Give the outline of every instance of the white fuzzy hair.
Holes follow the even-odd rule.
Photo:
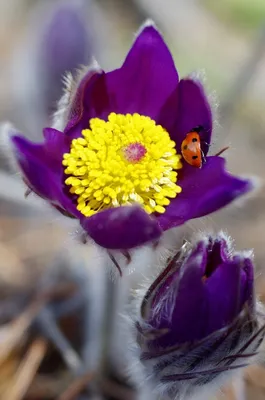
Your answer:
[[[65,127],[67,123],[70,110],[72,103],[74,100],[78,86],[82,80],[89,71],[100,72],[102,71],[97,61],[94,58],[89,66],[83,66],[78,69],[74,77],[71,73],[67,73],[63,79],[64,87],[64,92],[62,98],[58,102],[57,106],[57,110],[54,114],[52,120],[52,127],[62,131]]]

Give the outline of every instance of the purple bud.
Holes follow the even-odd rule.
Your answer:
[[[222,384],[227,375],[230,377],[229,371],[245,367],[255,356],[264,334],[264,326],[260,326],[253,287],[253,264],[249,253],[234,253],[227,238],[222,234],[215,236],[207,236],[197,242],[193,245],[186,243],[180,251],[168,262],[166,267],[149,288],[141,304],[140,317],[136,323],[138,331],[138,342],[141,353],[141,360],[153,382],[159,384],[159,388],[171,398],[184,398],[192,396],[207,385],[207,390],[217,382]]]
[[[82,65],[87,65],[91,60],[91,44],[89,38],[88,29],[89,21],[85,18],[86,8],[81,4],[73,4],[73,2],[66,2],[55,8],[51,17],[44,28],[42,41],[40,44],[40,68],[43,81],[43,86],[45,89],[44,97],[46,101],[46,106],[49,111],[53,110],[62,94],[63,82],[63,78],[67,72],[73,72]]]
[[[69,72],[74,73],[81,67],[90,63],[92,59],[92,38],[91,17],[88,12],[90,3],[83,0],[71,0],[41,3],[33,7],[25,37],[14,53],[12,69],[13,75],[12,80],[13,84],[14,116],[14,122],[20,125],[22,130],[25,129],[30,137],[38,138],[41,132],[41,127],[50,125],[53,113],[57,110],[57,104],[64,93],[66,76]]]

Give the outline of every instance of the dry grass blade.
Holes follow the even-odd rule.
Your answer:
[[[20,344],[25,333],[40,310],[46,302],[60,292],[69,291],[73,285],[62,285],[57,288],[52,288],[42,293],[31,303],[27,309],[23,312],[13,321],[7,324],[0,327],[0,365],[4,362],[14,348]]]
[[[131,389],[109,379],[105,379],[102,383],[101,387],[102,391],[105,395],[118,400],[125,400],[123,399],[130,400],[136,400],[136,396],[135,392]]]
[[[63,359],[64,359],[65,363],[72,372],[76,375],[80,375],[81,371],[83,371],[83,366],[79,356],[73,348],[63,333],[60,329],[52,313],[48,308],[44,308],[39,314],[36,319],[36,320],[44,335],[44,336],[49,338],[54,344],[60,352]]]
[[[246,400],[245,382],[244,381],[243,374],[241,373],[230,382],[230,384],[226,385],[227,386],[221,388],[220,391],[219,395],[216,396],[216,400]]]
[[[15,349],[9,355],[6,359],[1,365],[0,370],[0,399],[2,399],[3,393],[6,393],[9,388],[13,386],[13,380],[17,370],[18,370],[20,362],[20,356],[21,356],[20,352]]]
[[[245,375],[246,382],[247,382],[259,388],[265,389],[265,368],[261,366],[257,365],[253,365],[246,370]]]
[[[27,400],[33,400],[45,398],[46,399],[53,400],[59,396],[63,392],[64,392],[69,385],[69,381],[73,380],[73,375],[68,371],[64,371],[58,374],[49,376],[45,375],[37,374],[29,389],[27,393]]]
[[[3,398],[10,400],[22,400],[27,391],[34,378],[40,364],[44,356],[47,349],[47,342],[42,339],[36,339],[31,345],[24,359],[21,363],[14,378],[13,384],[11,388],[7,391]]]
[[[94,378],[95,374],[91,372],[87,373],[81,377],[76,379],[67,389],[67,390],[58,397],[58,400],[74,400],[83,390],[90,381]]]
[[[37,314],[39,310],[44,303],[40,301],[36,301],[30,305],[16,320],[0,328],[0,366],[4,362],[9,355],[13,348],[17,346],[21,341],[26,331]]]

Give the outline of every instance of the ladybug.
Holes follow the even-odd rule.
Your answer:
[[[197,168],[201,168],[204,160],[204,155],[201,148],[201,142],[200,137],[198,132],[194,129],[188,133],[187,134],[181,145],[181,152],[183,157],[186,162],[192,166]]]

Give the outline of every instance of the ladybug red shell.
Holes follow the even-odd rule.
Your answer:
[[[201,148],[201,143],[199,134],[195,131],[190,131],[186,136],[181,145],[181,152],[183,157],[186,162],[192,166],[197,168],[201,168],[202,166],[203,158],[203,154]]]

